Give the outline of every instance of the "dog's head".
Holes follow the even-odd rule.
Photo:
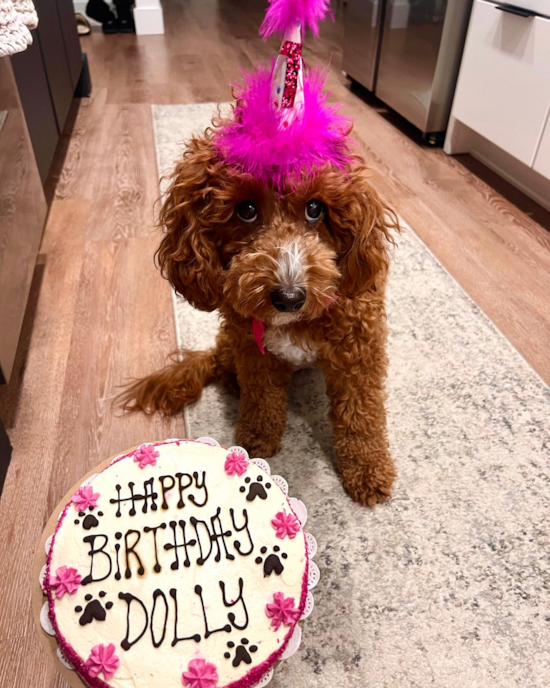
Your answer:
[[[397,226],[397,219],[366,180],[364,167],[360,164],[344,173],[334,168],[323,169],[315,178],[282,193],[240,174],[222,161],[208,134],[204,137],[193,139],[175,170],[160,216],[165,235],[157,253],[162,273],[182,296],[198,309],[211,311],[226,303],[244,317],[254,317],[267,323],[282,324],[298,319],[317,318],[338,294],[351,297],[377,289],[385,278],[388,266],[388,244],[391,240],[391,230]]]

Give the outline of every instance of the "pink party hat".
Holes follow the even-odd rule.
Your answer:
[[[214,143],[227,163],[267,184],[271,183],[280,190],[304,178],[314,177],[321,168],[332,165],[342,170],[350,164],[352,156],[350,133],[352,125],[351,120],[339,114],[340,105],[327,105],[327,95],[323,92],[325,77],[319,70],[308,70],[303,67],[302,52],[303,35],[307,27],[317,36],[320,22],[330,10],[330,0],[268,0],[269,6],[259,33],[265,38],[277,32],[282,36],[282,45],[278,56],[269,69],[260,67],[254,73],[243,73],[244,84],[234,86],[236,102],[233,108],[233,118],[222,120],[214,138]]]

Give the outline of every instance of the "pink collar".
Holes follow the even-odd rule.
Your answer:
[[[257,318],[253,318],[252,329],[253,335],[256,342],[261,353],[265,355],[265,349],[263,343],[263,339],[265,328],[265,324]]]
[[[261,353],[265,355],[265,348],[263,342],[264,335],[265,331],[265,323],[254,317],[252,324],[252,330],[253,336],[256,342]],[[339,298],[336,294],[327,304],[327,308],[335,302]]]

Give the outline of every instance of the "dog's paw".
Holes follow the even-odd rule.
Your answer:
[[[365,506],[373,507],[378,503],[382,503],[388,500],[391,496],[391,489],[395,476],[395,471],[390,458],[383,466],[379,464],[375,467],[371,464],[359,464],[343,467],[341,471],[341,477],[343,485],[345,489],[353,500]]]
[[[244,447],[248,452],[251,457],[268,458],[272,457],[280,451],[281,443],[281,439],[263,435],[258,437],[247,428],[238,427],[236,433],[236,441],[237,445]]]

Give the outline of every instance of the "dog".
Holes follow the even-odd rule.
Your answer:
[[[397,216],[370,184],[366,166],[358,156],[348,170],[339,170],[330,166],[281,193],[249,175],[237,172],[221,159],[213,142],[213,129],[207,129],[204,135],[193,138],[176,167],[161,210],[159,223],[165,233],[156,256],[162,274],[179,294],[200,311],[220,310],[221,324],[215,347],[209,351],[179,351],[166,368],[132,384],[122,395],[121,402],[125,410],[175,414],[198,399],[204,386],[216,381],[240,392],[240,408],[235,440],[253,456],[269,457],[279,452],[287,415],[287,389],[294,371],[305,366],[319,367],[325,374],[336,459],[344,488],[357,503],[372,506],[389,498],[396,471],[388,447],[384,384],[387,370],[385,292],[390,249],[399,226]]]

